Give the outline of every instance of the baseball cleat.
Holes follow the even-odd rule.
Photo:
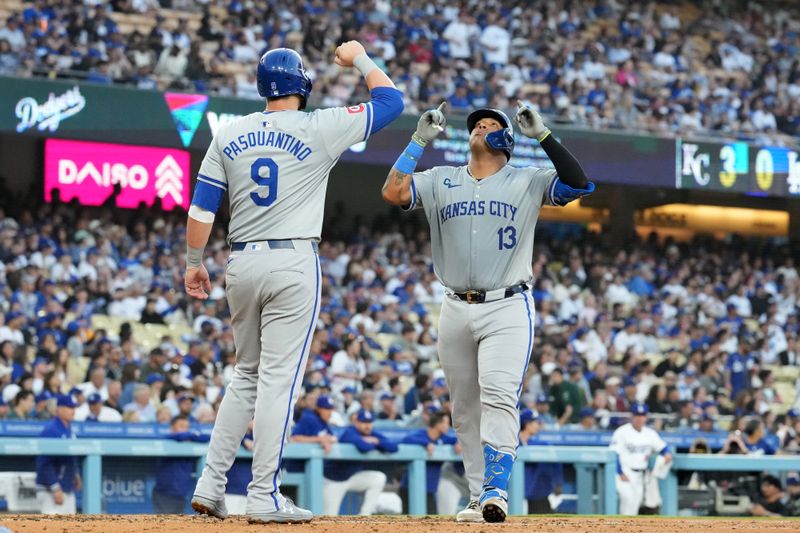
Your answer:
[[[483,514],[482,514],[478,500],[470,500],[466,507],[457,513],[456,518],[456,522],[484,522]]]
[[[496,490],[491,489],[486,491],[481,495],[480,506],[483,518],[486,522],[495,523],[504,522],[508,513],[508,507],[507,500]]]
[[[313,514],[310,510],[303,509],[295,505],[291,499],[285,497],[285,501],[279,510],[271,512],[259,513],[247,513],[247,520],[250,524],[271,523],[305,523],[310,522],[313,518]]]
[[[191,506],[198,514],[214,517],[223,520],[227,517],[228,513],[223,499],[222,500],[215,502],[207,498],[199,496],[194,496],[191,502]]]

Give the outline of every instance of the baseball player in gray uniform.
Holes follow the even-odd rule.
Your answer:
[[[438,109],[423,113],[410,143],[387,176],[382,195],[388,203],[410,209],[423,208],[430,225],[434,271],[447,290],[440,317],[438,350],[453,402],[453,424],[461,444],[471,501],[457,516],[458,521],[502,522],[506,519],[508,482],[518,443],[519,421],[519,398],[533,343],[534,307],[531,292],[534,229],[542,204],[563,205],[595,190],[576,159],[551,134],[536,111],[521,105],[515,119],[522,134],[538,140],[556,169],[518,168],[509,165],[514,146],[514,128],[505,113],[495,109],[478,109],[468,116],[470,159],[467,165],[459,167],[443,166],[416,173],[414,168],[426,145],[445,127],[444,102]]]
[[[248,485],[246,512],[249,522],[307,522],[313,515],[281,495],[279,473],[284,449],[319,310],[320,268],[317,253],[329,172],[343,152],[393,121],[403,110],[402,94],[366,54],[362,44],[351,40],[336,49],[335,64],[345,67],[355,66],[362,73],[371,92],[371,101],[354,106],[303,112],[312,86],[299,54],[289,49],[270,50],[260,58],[257,73],[258,93],[267,99],[266,109],[241,118],[220,128],[212,141],[200,168],[187,225],[187,268],[184,285],[189,296],[205,299],[210,288],[208,273],[201,260],[224,192],[228,193],[231,215],[228,238],[231,248],[226,274],[226,293],[231,312],[237,358],[231,382],[225,392],[213,430],[206,463],[191,502],[195,511],[223,519],[227,514],[224,505],[226,477],[250,421],[254,417],[253,481]]]

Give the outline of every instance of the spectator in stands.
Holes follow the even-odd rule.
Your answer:
[[[331,386],[334,394],[338,394],[342,389],[349,386],[357,391],[361,391],[361,382],[366,376],[367,371],[365,362],[361,355],[363,338],[350,334],[344,337],[341,341],[342,349],[334,354],[328,371],[328,375],[331,380]]]
[[[23,389],[18,392],[14,398],[12,407],[7,416],[7,420],[17,420],[24,421],[30,419],[34,411],[35,399],[33,392]]]
[[[114,409],[103,405],[103,401],[101,395],[95,392],[88,396],[87,401],[89,408],[89,414],[86,416],[85,421],[90,422],[122,422],[122,417],[120,413]]]
[[[550,386],[549,393],[551,399],[551,408],[555,417],[557,417],[559,425],[565,425],[568,423],[577,423],[579,413],[584,404],[583,394],[574,383],[564,379],[562,368],[556,367],[551,373],[549,379]]]
[[[195,479],[196,459],[189,457],[165,457],[159,459],[156,470],[156,481],[152,493],[153,509],[156,514],[183,514],[186,509],[189,496],[195,485]],[[181,442],[189,441],[196,442],[209,442],[209,436],[190,430],[189,418],[179,415],[172,419],[170,426],[170,433],[165,438]]]
[[[57,456],[39,455],[36,459],[36,469],[37,501],[43,514],[76,514],[75,492],[81,490],[82,482],[78,469],[77,456]],[[42,431],[39,437],[49,439],[74,439],[75,435],[71,425],[74,417],[76,404],[70,396],[62,395],[58,397],[56,417]]]
[[[342,500],[348,491],[364,492],[364,498],[359,514],[364,515],[373,514],[377,508],[378,500],[388,479],[384,473],[376,470],[364,470],[364,463],[350,461],[326,461],[324,475],[324,515],[338,515]],[[398,450],[398,445],[373,429],[373,424],[375,417],[371,411],[362,408],[356,414],[352,425],[346,428],[339,439],[340,443],[354,444],[361,453],[377,450],[386,453],[392,453]]]
[[[388,392],[380,394],[380,400],[381,410],[378,415],[378,419],[382,420],[399,421],[403,418],[397,408],[397,403],[396,396]]]
[[[155,422],[155,409],[150,396],[150,388],[144,384],[137,384],[134,389],[133,394],[133,401],[124,406],[123,410],[123,414],[134,413],[138,422]]]

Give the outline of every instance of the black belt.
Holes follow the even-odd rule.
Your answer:
[[[471,304],[480,303],[484,303],[485,301],[487,290],[470,290],[462,293],[455,292],[452,294],[461,300]],[[506,288],[503,298],[508,298],[514,295],[527,291],[528,287],[526,283],[521,283]]]
[[[292,239],[284,239],[280,240],[253,241],[253,243],[265,243],[271,249],[295,249],[295,247]],[[244,251],[249,242],[233,242],[231,245],[231,251]],[[311,241],[311,245],[314,252],[318,252],[318,245],[316,241]]]

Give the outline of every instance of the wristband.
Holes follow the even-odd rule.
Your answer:
[[[403,173],[408,174],[412,174],[414,171],[418,162],[424,151],[424,147],[415,140],[413,138],[396,162],[394,168]]]
[[[363,76],[365,77],[372,71],[379,68],[375,62],[365,53],[356,57],[353,61],[353,66],[360,71]]]
[[[186,258],[187,268],[199,268],[202,264],[202,260],[204,249],[203,247],[197,248],[192,247],[187,244],[187,253]]]
[[[548,128],[541,136],[537,137],[537,141],[541,143],[544,140],[551,134],[551,132]]]

